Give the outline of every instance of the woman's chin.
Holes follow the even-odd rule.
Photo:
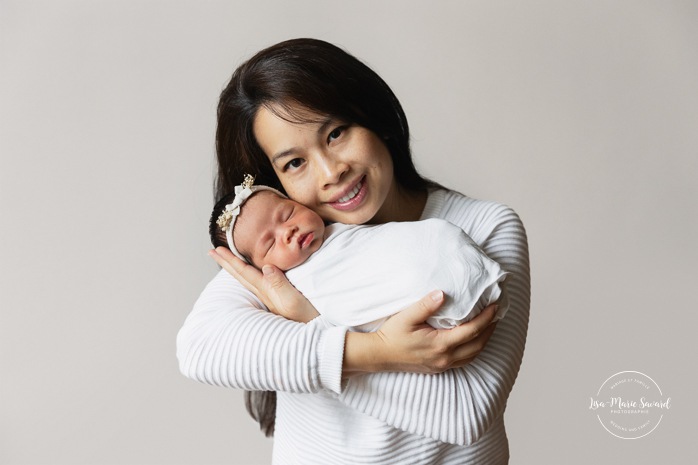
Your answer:
[[[331,222],[336,222],[346,224],[362,224],[369,223],[375,214],[363,208],[351,211],[342,211],[334,210],[327,213],[327,214],[322,217]]]

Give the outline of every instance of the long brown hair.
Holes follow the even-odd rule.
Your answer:
[[[215,184],[215,197],[218,201],[242,181],[245,173],[254,173],[258,183],[271,186],[283,191],[283,187],[275,173],[269,160],[257,142],[253,132],[253,123],[258,110],[263,106],[274,112],[274,106],[282,107],[285,118],[295,117],[292,107],[298,105],[319,114],[332,116],[370,129],[384,141],[391,155],[396,183],[407,191],[423,191],[437,184],[419,175],[412,160],[409,139],[409,126],[400,102],[390,88],[379,75],[359,60],[335,45],[316,39],[300,38],[279,43],[259,52],[236,69],[220,97],[217,113],[216,147],[218,164],[218,173]],[[260,423],[261,430],[268,436],[273,435],[276,403],[276,392],[245,392],[246,407],[251,416]],[[297,122],[304,122],[299,115]]]

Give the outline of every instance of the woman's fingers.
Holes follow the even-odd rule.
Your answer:
[[[439,309],[442,304],[445,296],[441,290],[435,290],[422,298],[417,302],[407,307],[402,311],[395,315],[405,319],[405,322],[414,326],[421,326]]]
[[[255,268],[237,257],[228,249],[224,247],[217,247],[214,252],[224,260],[224,268],[230,272],[235,276],[239,276],[252,285],[258,288],[260,287],[262,279],[261,273]]]
[[[214,250],[210,250],[209,254],[214,260],[218,264],[235,278],[249,290],[255,294],[261,301],[267,305],[263,295],[259,292],[262,286],[262,274],[255,268],[239,259],[228,249],[224,247],[218,247]]]
[[[496,327],[496,322],[489,325],[475,338],[459,346],[452,350],[451,355],[452,362],[450,364],[449,368],[461,367],[466,365],[476,358],[485,347],[489,339],[493,333]]]
[[[265,265],[262,269],[263,279],[266,283],[266,286],[272,289],[283,292],[285,287],[290,284],[284,273],[279,272],[278,268],[274,266],[270,265]]]
[[[486,308],[473,320],[451,329],[435,329],[426,324],[426,320],[436,312],[443,303],[445,297],[441,291],[435,291],[390,317],[375,333],[380,343],[374,354],[374,363],[380,367],[379,371],[403,371],[427,373],[439,373],[451,368],[465,365],[479,354],[485,346],[495,327],[491,324],[496,312],[496,304]]]
[[[263,266],[263,289],[270,302],[270,310],[288,319],[301,322],[307,322],[319,315],[319,314],[312,305],[288,280],[283,272],[274,266],[268,265]]]
[[[497,305],[494,304],[487,307],[478,315],[470,321],[462,324],[448,331],[446,335],[446,343],[450,346],[455,348],[478,338],[488,327],[492,323],[497,311]]]
[[[259,299],[271,312],[289,319],[301,322],[307,322],[319,315],[312,305],[287,279],[284,273],[275,267],[267,265],[263,267],[264,273],[236,257],[230,250],[224,247],[219,247],[214,250],[209,251],[209,255],[221,266],[249,290],[255,294]]]

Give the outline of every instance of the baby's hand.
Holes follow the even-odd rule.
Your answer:
[[[309,301],[287,280],[284,273],[274,266],[268,265],[263,266],[263,273],[236,257],[226,247],[219,247],[214,250],[209,251],[209,255],[223,268],[227,271],[249,290],[255,294],[271,312],[291,320],[305,323],[320,315]]]

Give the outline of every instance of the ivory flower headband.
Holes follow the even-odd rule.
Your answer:
[[[261,185],[253,185],[255,178],[251,174],[246,174],[243,182],[234,188],[235,196],[233,202],[227,205],[222,213],[218,218],[216,223],[221,230],[225,231],[227,241],[229,248],[233,254],[242,260],[248,262],[246,258],[239,252],[235,246],[233,239],[233,230],[235,222],[241,211],[242,205],[254,194],[259,191],[268,190],[278,195],[283,198],[287,198],[287,196],[272,187]]]

